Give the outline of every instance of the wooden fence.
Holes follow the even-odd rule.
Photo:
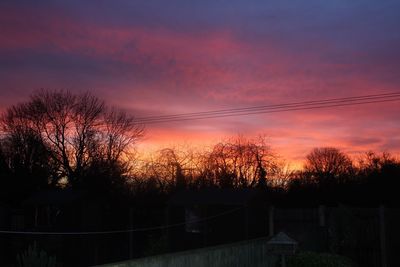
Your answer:
[[[212,267],[273,267],[277,266],[278,258],[274,255],[267,253],[266,237],[260,239],[250,240],[236,243],[198,249],[175,253],[160,255],[144,258],[108,264],[102,265],[100,267],[189,267],[204,267],[202,266]]]

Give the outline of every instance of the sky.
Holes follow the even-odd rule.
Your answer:
[[[400,1],[338,0],[334,1],[296,0],[264,1],[212,0],[193,1],[181,0],[158,1],[152,0],[76,1],[31,1],[1,0],[0,5],[0,110],[27,99],[36,89],[66,89],[76,93],[88,91],[137,117],[246,107],[400,91]],[[400,153],[400,102],[356,106],[213,119],[146,125],[146,137],[138,144],[140,149],[147,150],[183,144],[205,147],[229,137],[240,135],[251,137],[265,135],[276,152],[293,164],[299,164],[313,147],[335,146],[352,155],[370,150]]]

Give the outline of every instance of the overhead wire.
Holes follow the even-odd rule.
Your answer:
[[[308,106],[312,105],[331,104],[337,104],[345,102],[363,101],[370,100],[386,100],[391,97],[399,97],[400,93],[392,93],[388,94],[370,95],[342,98],[329,99],[314,101],[298,102],[283,104],[275,105],[261,106],[242,108],[231,109],[210,111],[179,114],[159,116],[153,116],[149,117],[137,118],[137,121],[142,122],[147,122],[155,120],[167,120],[174,119],[189,118],[195,116],[225,115],[229,115],[230,113],[256,111],[260,111],[274,109],[291,108]]]
[[[199,219],[193,220],[189,220],[182,222],[171,224],[156,226],[152,227],[148,227],[129,229],[114,230],[102,231],[91,231],[69,232],[62,232],[40,231],[22,231],[4,230],[0,230],[0,234],[6,234],[29,235],[70,235],[74,236],[85,235],[98,235],[117,234],[139,232],[143,232],[159,230],[163,230],[176,227],[182,226],[187,224],[196,223],[203,223],[211,220],[217,218],[233,213],[240,210],[246,206],[239,206],[241,207],[234,208],[217,214]]]
[[[327,99],[311,101],[295,102],[282,104],[258,106],[241,108],[217,110],[168,115],[143,117],[135,119],[137,123],[141,123],[148,124],[181,121],[218,118],[225,117],[248,115],[257,114],[270,113],[301,110],[318,109],[324,108],[345,106],[387,102],[396,101],[400,101],[400,92],[398,93],[389,93],[359,96],[340,98]]]
[[[257,109],[277,107],[284,107],[290,105],[297,105],[310,104],[335,101],[349,100],[349,101],[353,100],[357,100],[373,98],[388,97],[395,96],[399,96],[400,92],[398,93],[391,93],[375,94],[359,96],[347,97],[341,98],[337,98],[318,100],[310,101],[294,102],[283,104],[269,105],[265,105],[250,107],[237,108],[229,109],[216,110],[212,111],[197,112],[167,115],[152,116],[137,118],[139,120],[166,118],[183,116],[194,115],[200,115],[204,114],[206,115],[212,113],[230,112],[237,111],[243,111]]]
[[[390,99],[375,101],[368,101],[353,103],[347,103],[324,105],[317,105],[309,107],[304,107],[292,108],[272,110],[256,111],[252,112],[240,113],[227,114],[217,115],[204,116],[200,117],[184,118],[173,119],[163,120],[158,121],[144,122],[147,124],[174,122],[195,120],[210,119],[228,117],[238,116],[251,115],[260,114],[275,113],[292,111],[307,110],[320,109],[333,107],[352,106],[366,104],[389,102],[399,101],[400,97],[395,99]]]

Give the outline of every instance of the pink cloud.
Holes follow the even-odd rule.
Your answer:
[[[0,14],[1,31],[0,40],[0,51],[10,52],[27,51],[40,51],[73,55],[90,60],[105,60],[110,63],[101,66],[117,78],[110,80],[92,80],[81,86],[101,89],[101,95],[113,104],[138,112],[141,116],[192,112],[217,109],[273,104],[398,90],[398,82],[383,78],[387,68],[383,63],[371,66],[368,62],[368,54],[349,54],[350,59],[342,62],[329,59],[330,52],[335,49],[334,45],[321,40],[312,44],[314,50],[298,51],[282,46],[278,37],[270,36],[257,42],[240,38],[228,29],[219,28],[212,32],[202,33],[177,32],[168,28],[135,26],[118,27],[99,25],[88,22],[77,21],[57,10],[29,10],[1,9]],[[143,143],[163,144],[185,141],[197,143],[208,143],[212,140],[220,140],[222,136],[245,132],[248,136],[263,133],[271,136],[271,141],[286,158],[297,161],[313,147],[327,145],[340,147],[347,151],[356,150],[380,149],[386,145],[382,139],[393,140],[392,136],[399,134],[398,117],[399,103],[387,103],[381,105],[293,112],[200,121],[185,123],[173,123],[148,126],[148,138]],[[51,87],[67,80],[62,73],[52,76],[33,70],[25,70],[23,81],[20,72],[9,75],[2,85],[8,88],[43,87]],[[124,64],[123,78],[114,62]],[[384,135],[377,139],[372,137]]]

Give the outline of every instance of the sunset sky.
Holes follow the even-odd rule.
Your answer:
[[[1,0],[0,5],[0,110],[28,98],[31,93],[41,88],[70,90],[74,92],[89,91],[98,96],[138,117],[275,104],[400,91],[400,1],[353,0],[317,1],[244,1],[229,0],[175,1],[132,0],[120,1],[30,1]],[[291,162],[299,163],[314,146],[335,146],[353,155],[366,150],[400,152],[400,102],[386,103],[325,109],[244,116],[147,125],[145,139],[141,141],[140,148],[145,149],[182,144],[209,145],[230,136],[241,134],[250,137],[262,134],[268,136],[273,149]]]

